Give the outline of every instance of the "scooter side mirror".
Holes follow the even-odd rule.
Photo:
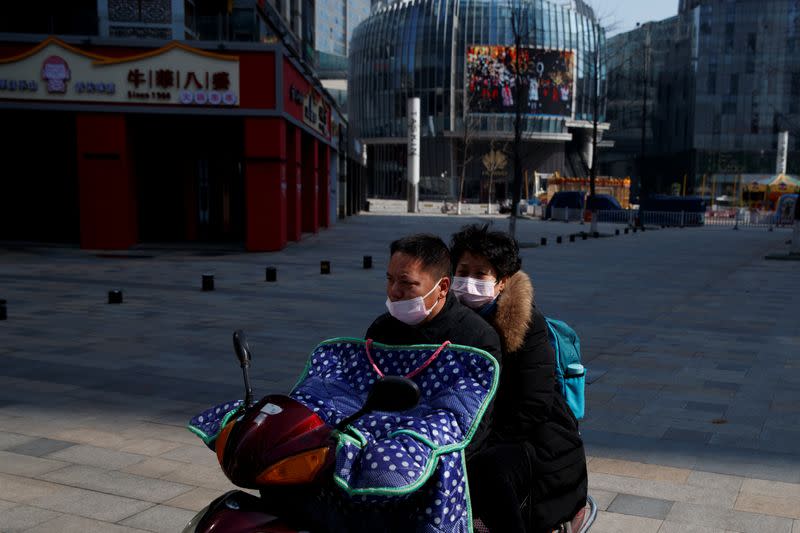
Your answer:
[[[405,411],[413,408],[418,404],[421,394],[420,390],[416,383],[407,378],[399,376],[384,376],[376,381],[370,391],[362,409],[364,412],[381,411],[396,412]]]
[[[249,379],[248,371],[252,357],[251,356],[250,348],[247,342],[246,336],[242,330],[236,330],[233,334],[233,342],[236,355],[242,369],[245,388],[245,397],[244,404],[246,408],[253,404],[253,394]]]
[[[245,333],[241,330],[236,330],[233,334],[233,342],[236,355],[241,367],[244,368],[249,367],[252,358],[250,349]]]

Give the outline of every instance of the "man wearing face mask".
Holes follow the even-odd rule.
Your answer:
[[[457,344],[475,347],[488,352],[501,363],[500,341],[496,331],[484,320],[470,309],[461,304],[450,290],[450,276],[451,260],[448,246],[436,235],[416,234],[392,242],[390,246],[390,259],[387,271],[387,312],[378,317],[367,330],[365,337],[380,343],[398,345],[421,344],[441,344],[446,341]],[[486,410],[476,433],[467,449],[468,457],[481,446],[488,433],[491,422],[491,407]]]

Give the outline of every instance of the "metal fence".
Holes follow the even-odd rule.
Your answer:
[[[782,222],[788,225],[788,221],[782,221],[777,213],[771,212],[761,212],[745,210],[735,210],[732,212],[707,212],[705,218],[705,225],[739,227],[772,227],[781,225]]]
[[[582,219],[584,213],[582,209],[572,208],[567,207],[563,208],[552,207],[550,210],[550,219],[556,221],[576,221]]]
[[[788,226],[793,224],[793,220],[786,217],[782,218],[774,212],[759,212],[742,209],[740,210],[697,212],[674,212],[627,210],[603,210],[596,212],[598,222],[617,224],[624,224],[633,226],[639,223],[646,225],[672,227],[697,226],[764,227]],[[583,210],[564,208],[551,208],[551,220],[571,221],[583,219],[584,214]]]

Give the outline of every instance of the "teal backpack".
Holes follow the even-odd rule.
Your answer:
[[[548,337],[555,352],[556,362],[555,368],[556,378],[563,396],[578,421],[584,417],[585,407],[585,398],[584,394],[586,370],[581,363],[580,342],[577,334],[572,328],[562,321],[549,318],[545,318],[548,329]]]

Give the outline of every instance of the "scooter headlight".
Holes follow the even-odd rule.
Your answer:
[[[315,449],[292,456],[272,465],[259,475],[257,479],[257,483],[270,484],[297,484],[311,482],[316,476],[325,463],[329,452],[329,447]]]

